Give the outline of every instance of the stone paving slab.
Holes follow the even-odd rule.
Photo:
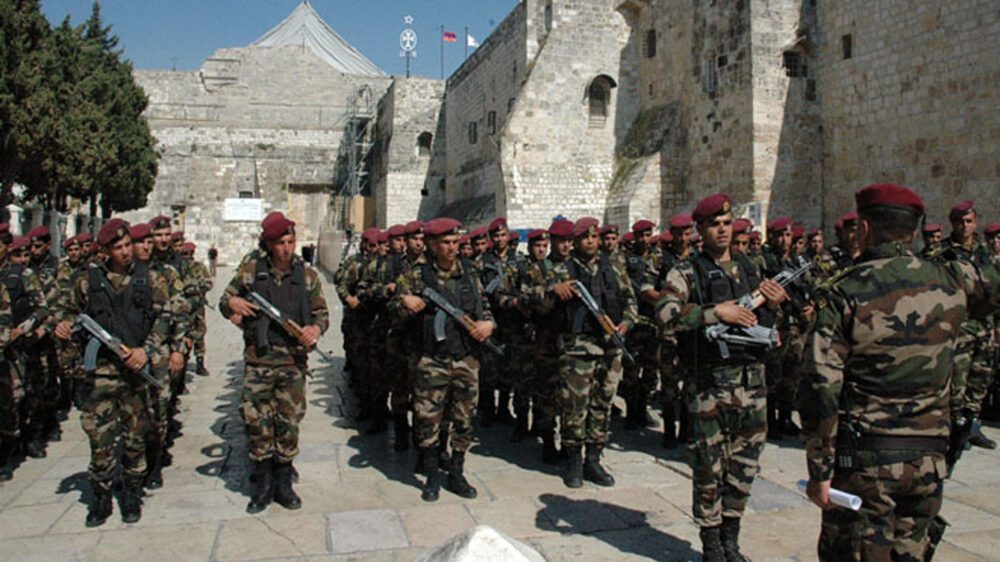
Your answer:
[[[479,427],[466,466],[470,482],[479,489],[479,497],[469,501],[443,490],[439,502],[430,505],[420,500],[420,479],[413,474],[416,451],[395,452],[392,432],[367,436],[353,419],[342,417],[358,407],[344,376],[339,328],[326,333],[320,345],[338,355],[331,364],[313,359],[314,377],[308,381],[308,410],[300,432],[301,453],[296,462],[303,508],[292,512],[274,504],[258,515],[247,515],[249,464],[246,457],[247,439],[237,405],[242,383],[242,333],[209,311],[208,377],[191,376],[178,418],[185,424],[173,450],[174,464],[164,470],[165,487],[147,494],[140,523],[122,524],[118,507],[105,525],[90,530],[84,526],[89,490],[85,479],[90,450],[75,411],[63,423],[63,440],[50,444],[47,458],[23,460],[11,481],[0,486],[0,559],[16,552],[16,560],[224,560],[407,561],[448,537],[483,523],[537,548],[549,560],[700,560],[698,530],[690,517],[690,473],[683,450],[665,451],[659,447],[659,426],[626,433],[619,418],[613,422],[613,439],[603,458],[618,483],[611,489],[587,483],[576,491],[563,487],[558,468],[541,464],[539,441],[509,444],[510,426]],[[805,473],[804,453],[794,437],[767,443],[743,529],[744,549],[755,561],[813,561],[821,514],[794,487]],[[937,560],[995,560],[1000,549],[1000,474],[997,451],[975,450],[968,452],[945,487],[944,515],[952,522]],[[215,300],[229,272],[222,270],[210,299]],[[989,436],[1000,438],[997,428],[987,427]]]

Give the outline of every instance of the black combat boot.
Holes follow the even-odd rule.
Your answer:
[[[982,427],[981,420],[977,417],[973,417],[971,423],[972,424],[971,435],[969,442],[972,446],[993,450],[997,448],[997,443],[983,434],[981,429]]]
[[[478,407],[480,415],[480,425],[485,428],[492,427],[496,420],[496,407],[494,401],[494,395],[492,387],[487,389],[482,389],[480,393]]]
[[[86,527],[96,527],[104,524],[112,512],[112,494],[110,489],[106,490],[98,488],[92,484],[91,487],[94,494],[94,499],[89,507],[86,522]]]
[[[583,460],[581,456],[581,446],[577,445],[564,445],[563,449],[565,454],[565,471],[563,477],[564,484],[570,488],[580,488],[583,484]]]
[[[799,428],[792,419],[792,408],[786,406],[779,411],[779,423],[782,434],[790,436],[797,436],[799,433]]]
[[[376,403],[372,410],[372,423],[366,432],[369,435],[376,435],[385,432],[388,428],[388,421],[389,413],[384,401],[385,400],[381,400],[376,402]]]
[[[726,562],[747,562],[747,560],[740,552],[738,541],[740,529],[740,519],[736,518],[724,517],[721,529],[721,542]]]
[[[588,444],[586,448],[585,460],[583,464],[583,478],[596,484],[602,486],[609,487],[615,484],[614,478],[601,466],[600,461],[603,446],[595,444]]]
[[[144,481],[144,487],[151,490],[162,488],[163,484],[162,473],[162,460],[161,447],[159,443],[148,443],[146,449],[147,455],[147,472]]]
[[[206,376],[206,377],[210,375],[210,373],[206,367],[204,357],[196,357],[196,368],[195,373],[200,376]]]
[[[14,468],[13,464],[14,448],[13,450],[14,437],[10,436],[0,436],[0,482],[5,482],[12,479]]]
[[[529,408],[526,404],[525,406],[516,407],[516,417],[514,429],[510,436],[509,441],[513,443],[521,442],[531,436],[529,425]]]
[[[727,562],[724,552],[721,540],[721,527],[702,527],[699,532],[702,543],[702,562]]]
[[[119,497],[119,505],[123,522],[128,523],[134,523],[139,521],[141,517],[140,487],[138,482],[126,482],[121,491]]]
[[[676,413],[674,403],[663,404],[662,410],[664,429],[663,427],[662,444],[663,448],[668,449],[675,449],[678,443],[675,423],[676,421]]]
[[[452,455],[446,487],[451,492],[464,498],[471,499],[477,497],[477,489],[471,486],[468,482],[464,475],[465,451],[455,451]]]
[[[43,436],[44,429],[41,424],[41,420],[37,419],[30,421],[29,427],[25,429],[24,442],[24,453],[31,458],[44,458],[47,456],[46,449],[46,442]]]
[[[442,469],[446,470],[450,462],[450,457],[448,452],[449,436],[450,431],[446,426],[442,426],[446,428],[439,430],[439,438],[437,446],[438,458],[438,466]]]
[[[422,458],[422,463],[427,471],[427,478],[423,487],[421,498],[423,501],[430,502],[438,501],[439,497],[441,482],[441,475],[438,464],[438,453],[433,447],[421,448],[420,454]]]
[[[510,399],[511,395],[510,391],[505,391],[501,390],[499,393],[499,400],[496,412],[496,422],[506,425],[514,425],[515,420],[510,411]]]
[[[394,428],[394,450],[400,452],[409,450],[410,440],[410,428],[407,416],[407,412],[404,410],[401,412],[394,412],[393,416]]]
[[[251,488],[251,500],[246,509],[247,513],[254,514],[261,512],[269,505],[273,498],[273,480],[272,459],[269,458],[261,461],[256,461],[254,467],[254,472],[251,478],[252,483]]]
[[[302,504],[301,499],[294,491],[292,487],[292,474],[293,470],[291,462],[282,462],[274,460],[274,501],[286,509],[293,510],[301,508]]]
[[[767,411],[767,427],[766,438],[770,440],[779,440],[782,436],[782,429],[780,426],[777,407],[773,406],[773,399],[768,398],[766,407]]]
[[[634,431],[639,429],[642,424],[639,409],[638,401],[635,396],[631,396],[626,399],[625,430],[628,431]]]
[[[560,455],[555,443],[555,433],[553,429],[549,429],[543,431],[542,438],[542,462],[545,464],[554,465],[559,463]]]

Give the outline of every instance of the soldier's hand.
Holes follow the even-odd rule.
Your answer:
[[[10,336],[10,341],[14,341],[21,337],[24,333],[22,329],[19,327],[12,329]]]
[[[302,329],[298,338],[299,343],[307,347],[312,347],[317,344],[320,335],[320,331],[318,327],[313,325],[302,327]]]
[[[237,326],[241,326],[242,322],[242,316],[234,313],[229,319],[233,324]]]
[[[470,332],[470,336],[478,342],[483,342],[492,335],[494,328],[493,323],[489,321],[478,321],[473,323],[473,328]]]
[[[395,293],[396,289],[396,283],[394,282],[386,285],[386,288],[389,293]]]
[[[227,304],[231,311],[235,314],[237,314],[243,317],[256,317],[256,311],[260,309],[258,306],[240,297],[235,296],[230,298]]]
[[[782,303],[790,299],[784,287],[770,279],[766,279],[761,282],[759,289],[766,300],[766,304],[769,309],[776,309]]]
[[[715,310],[719,318],[723,323],[745,327],[754,326],[757,322],[757,318],[753,312],[739,305],[733,301],[720,303],[715,306]]]
[[[349,308],[353,310],[357,308],[361,304],[359,299],[352,295],[346,297],[345,301]]]
[[[125,366],[134,371],[140,371],[146,363],[148,358],[144,348],[138,345],[137,347],[130,349],[129,353],[125,356],[124,360]]]
[[[401,299],[403,307],[411,313],[416,314],[425,309],[426,303],[422,298],[412,295],[403,295]]]
[[[806,494],[812,502],[824,510],[828,510],[834,507],[830,501],[830,495],[831,483],[829,480],[825,481],[815,481],[810,479],[807,485]]]
[[[563,283],[559,283],[554,286],[554,290],[557,296],[563,301],[567,301],[576,297],[577,293],[573,286],[573,282],[565,282]]]
[[[623,322],[616,327],[617,332],[623,337],[627,335],[628,329],[627,325]]]
[[[38,339],[42,338],[45,334],[45,329],[43,325],[35,330],[34,336]]]
[[[815,311],[815,307],[813,305],[809,305],[804,307],[801,313],[802,318],[807,322],[809,322],[813,319]]]
[[[57,324],[55,328],[55,335],[60,339],[65,340],[69,340],[72,335],[72,331],[73,323],[69,321],[62,321]]]
[[[179,352],[172,352],[169,357],[168,364],[168,369],[171,374],[175,374],[181,371],[185,366],[185,362],[184,355]]]

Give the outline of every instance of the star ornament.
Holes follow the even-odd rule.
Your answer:
[[[408,25],[411,25],[415,19],[411,16],[408,15],[404,17],[404,23]]]

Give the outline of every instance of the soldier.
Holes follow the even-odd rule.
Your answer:
[[[970,445],[995,450],[997,443],[982,434],[980,418],[982,406],[988,392],[992,369],[991,362],[990,336],[994,328],[993,316],[985,316],[967,320],[961,326],[954,363],[955,370],[952,391],[952,410],[963,414],[960,419],[968,422],[971,429]],[[948,214],[952,229],[950,237],[942,242],[942,248],[934,258],[949,261],[961,260],[970,262],[981,268],[990,263],[989,250],[976,233],[978,214],[973,202],[969,200],[955,205]]]
[[[35,336],[28,341],[31,351],[28,355],[28,361],[25,368],[36,382],[29,399],[37,403],[38,409],[35,421],[41,426],[37,429],[44,443],[46,436],[57,441],[61,436],[58,418],[61,385],[55,346],[51,331],[53,324],[37,327]],[[56,278],[58,266],[58,258],[51,250],[52,241],[49,229],[43,225],[30,230],[27,237],[30,241],[30,260],[29,265],[36,274],[42,286],[47,302],[54,303],[57,298]]]
[[[438,459],[439,430],[446,411],[450,412],[453,428],[451,436],[452,451],[446,488],[459,496],[473,499],[478,493],[467,481],[464,475],[465,454],[472,442],[473,432],[472,422],[478,397],[479,362],[474,352],[475,342],[484,342],[494,331],[493,319],[478,276],[469,263],[458,258],[459,222],[448,218],[437,218],[425,225],[433,259],[416,265],[400,277],[391,307],[402,319],[414,317],[419,327],[421,342],[420,357],[414,367],[414,428],[422,462],[428,474],[421,496],[424,501],[437,501],[441,484]],[[471,325],[468,329],[450,317],[445,320],[445,338],[439,341],[434,328],[437,308],[421,296],[424,288],[434,289],[471,318]]]
[[[611,256],[617,254],[619,251],[618,245],[620,232],[619,225],[615,224],[608,224],[601,227],[600,231],[601,239],[601,251],[606,255]]]
[[[836,262],[824,246],[824,236],[822,230],[818,229],[813,229],[808,235],[808,247],[805,254],[815,265],[814,271],[816,272],[817,281],[824,281],[829,278],[836,272],[837,268]]]
[[[837,265],[837,270],[839,271],[851,266],[860,254],[856,240],[857,221],[858,217],[854,210],[843,215],[836,223],[835,232],[838,242],[836,245],[830,247],[829,251]]]
[[[1000,417],[1000,378],[997,373],[1000,368],[1000,328],[996,317],[993,317],[994,329],[992,336],[991,354],[992,362],[992,369],[990,389],[982,411],[982,418],[997,421]],[[984,231],[985,240],[990,251],[990,264],[1000,269],[1000,222],[994,222],[987,226]]]
[[[743,218],[739,218],[734,221],[733,226],[733,239],[731,245],[731,251],[735,252],[739,252],[749,256],[750,242],[750,236],[754,226],[750,220]]]
[[[922,229],[922,237],[924,246],[920,253],[921,257],[927,258],[932,256],[942,249],[942,242],[943,238],[942,227],[941,223],[925,223]]]
[[[362,238],[361,251],[346,258],[335,273],[333,279],[338,297],[345,306],[342,321],[342,329],[346,362],[345,369],[350,371],[350,383],[360,401],[358,420],[366,419],[371,415],[370,405],[363,389],[365,364],[363,355],[362,340],[366,317],[358,292],[358,286],[362,273],[377,252],[377,239],[372,239],[372,230],[365,231],[369,236]]]
[[[55,337],[57,357],[60,370],[60,410],[67,410],[73,405],[80,407],[82,400],[74,400],[76,393],[74,387],[77,381],[81,381],[84,377],[82,365],[82,355],[78,345],[73,340],[67,341]],[[68,297],[71,291],[77,274],[85,269],[87,261],[83,254],[83,247],[79,235],[65,239],[63,246],[66,256],[60,260],[56,276],[57,296],[52,304],[52,308],[58,308]],[[59,316],[54,313],[51,318],[55,322]]]
[[[219,303],[219,312],[244,331],[245,376],[240,403],[250,443],[249,457],[254,466],[251,497],[246,511],[251,514],[262,512],[272,500],[289,510],[301,508],[301,500],[292,487],[292,462],[298,453],[299,425],[306,411],[305,386],[308,369],[307,354],[328,326],[328,312],[318,273],[295,253],[296,240],[295,223],[280,215],[263,228],[260,237],[266,248],[266,255],[243,263],[225,289]],[[295,337],[246,299],[250,292],[256,292],[266,299],[300,329]]]
[[[198,298],[194,301],[195,305],[193,312],[190,336],[193,341],[193,348],[196,361],[195,373],[201,376],[210,376],[205,364],[206,348],[205,339],[207,331],[206,315],[207,294],[213,287],[212,276],[207,267],[201,262],[194,259],[196,244],[189,242],[184,242],[182,246],[182,255],[189,264],[198,289]]]
[[[174,231],[171,235],[170,240],[171,246],[174,252],[180,256],[183,252],[183,247],[185,242],[184,233],[183,231]]]
[[[145,408],[149,382],[138,373],[149,365],[154,371],[165,369],[168,363],[182,361],[186,346],[182,332],[175,330],[174,311],[185,307],[181,294],[183,287],[175,277],[173,287],[168,286],[169,281],[154,269],[134,261],[128,223],[116,217],[104,224],[96,240],[108,254],[107,263],[91,263],[85,272],[77,276],[69,298],[60,312],[60,320],[54,334],[64,340],[72,337],[72,326],[78,314],[86,313],[129,348],[123,360],[102,346],[93,371],[88,372],[85,384],[89,389],[81,414],[81,424],[90,439],[91,459],[88,474],[94,498],[87,515],[86,526],[100,526],[111,514],[112,484],[119,466],[122,471],[123,486],[119,499],[123,522],[137,522],[141,516],[140,488],[146,471],[145,439],[149,423]],[[122,459],[117,458],[119,440]]]
[[[750,233],[749,250],[748,257],[755,258],[761,254],[762,250],[762,234],[758,231],[755,230]]]
[[[464,234],[460,239],[459,245],[459,249],[460,255],[463,259],[472,260],[475,256],[475,252],[468,234]]]
[[[547,304],[560,318],[560,332],[558,340],[560,383],[558,392],[563,450],[566,462],[563,480],[566,487],[579,488],[584,478],[601,486],[614,486],[614,478],[600,465],[600,457],[610,435],[611,404],[622,376],[622,353],[581,301],[575,283],[579,283],[588,290],[621,337],[625,337],[638,321],[636,298],[627,272],[618,267],[607,257],[600,254],[599,221],[586,216],[575,223],[573,229],[573,250],[571,256],[554,267],[550,275],[545,295]],[[585,462],[580,455],[585,444],[586,448]]]
[[[626,401],[626,430],[636,430],[652,423],[647,411],[647,399],[657,385],[660,341],[654,318],[654,307],[659,297],[655,284],[661,264],[659,256],[653,253],[649,244],[655,224],[645,219],[634,222],[631,230],[635,240],[633,249],[625,255],[625,268],[637,299],[638,319],[633,329],[629,331],[627,346],[637,359],[636,364],[623,364],[623,375],[619,392]]]
[[[730,198],[722,193],[703,198],[692,213],[704,242],[704,253],[695,253],[691,260],[680,260],[667,275],[665,293],[657,308],[657,319],[661,326],[676,333],[685,383],[685,395],[693,420],[694,442],[691,449],[694,494],[693,517],[699,526],[703,547],[703,559],[707,561],[745,560],[739,552],[738,538],[742,514],[749,499],[752,483],[759,470],[759,457],[764,445],[766,427],[765,402],[767,394],[762,361],[765,353],[763,346],[730,345],[728,358],[722,355],[717,344],[706,339],[705,328],[721,323],[732,326],[773,325],[772,313],[787,297],[781,286],[769,280],[761,280],[754,264],[744,255],[731,253],[732,214]],[[752,292],[767,304],[752,311],[737,305],[735,300]]]
[[[484,254],[489,248],[489,241],[487,229],[486,227],[480,227],[473,230],[468,234],[474,250],[474,257],[478,258]]]
[[[936,262],[919,259],[909,249],[925,206],[919,196],[906,188],[894,185],[873,185],[855,194],[859,214],[858,240],[862,253],[856,266],[840,273],[828,289],[820,289],[816,327],[809,337],[799,399],[809,480],[807,495],[824,510],[818,548],[820,560],[931,560],[930,528],[940,508],[949,437],[949,420],[959,414],[949,403],[949,374],[955,349],[956,327],[970,314],[984,314],[997,309],[996,270],[981,272],[993,283],[989,294],[975,267],[964,261]],[[833,509],[828,495],[833,487],[862,497],[861,510]]]

